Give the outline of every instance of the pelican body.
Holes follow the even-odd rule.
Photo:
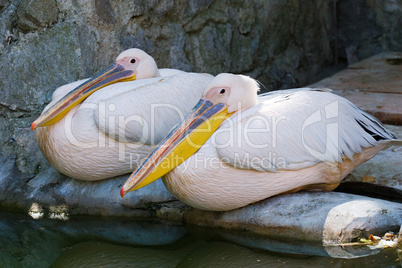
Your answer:
[[[296,89],[279,91],[257,96],[258,86],[255,80],[243,75],[220,74],[207,86],[202,98],[189,115],[167,136],[132,174],[121,190],[122,197],[128,192],[142,187],[164,175],[163,181],[168,190],[180,200],[193,207],[204,210],[225,211],[239,208],[275,195],[303,190],[332,190],[338,186],[342,179],[359,165],[371,158],[379,151],[387,146],[395,137],[375,118],[360,109],[347,100],[324,89]]]
[[[158,69],[156,64],[152,57],[138,49],[129,49],[118,56],[115,64],[94,78],[81,80],[58,88],[53,94],[51,103],[45,108],[43,113],[32,125],[32,129],[37,129],[37,138],[40,149],[48,161],[60,172],[72,178],[83,180],[100,180],[132,172],[138,164],[169,131],[176,124],[188,113],[200,97],[205,87],[212,78],[209,74],[189,73],[171,69]]]

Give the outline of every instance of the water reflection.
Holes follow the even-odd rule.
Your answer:
[[[217,242],[208,243],[199,248],[194,252],[181,261],[177,267],[323,267],[327,266],[332,267],[392,267],[398,264],[395,260],[396,256],[387,256],[382,254],[376,258],[369,257],[360,259],[337,259],[318,256],[300,255],[274,254],[265,251],[255,250],[238,245],[225,242]],[[394,260],[390,261],[390,257]]]
[[[181,225],[157,222],[141,222],[127,219],[127,218],[114,219],[90,218],[74,218],[67,221],[63,220],[45,219],[35,220],[27,215],[0,211],[0,267],[48,267],[66,250],[78,243],[91,240],[98,240],[106,242],[130,245],[169,245],[180,239],[187,234],[186,229]]]
[[[187,226],[187,229],[198,237],[205,239],[207,236],[211,240],[222,240],[248,247],[272,252],[299,255],[322,256],[326,257],[347,259],[352,258],[359,258],[371,255],[377,255],[382,249],[369,250],[367,247],[357,246],[340,247],[338,246],[323,246],[322,244],[318,243],[295,241],[283,241],[273,240],[272,238],[247,232],[234,231],[204,228],[203,227]]]
[[[67,267],[71,268],[80,267],[160,267],[176,267],[190,252],[194,251],[199,243],[195,243],[178,249],[160,249],[141,247],[133,247],[118,245],[96,241],[91,241],[87,242],[81,243],[72,246],[71,249],[65,250],[53,264],[52,267]]]
[[[124,218],[117,219],[87,218],[73,218],[67,221],[45,219],[35,220],[25,215],[5,212],[0,212],[0,267],[129,267],[280,267],[321,266],[338,267],[397,267],[400,263],[395,249],[370,251],[367,247],[333,247],[329,248],[306,243],[298,244],[275,241],[265,237],[257,236],[244,232],[233,232],[158,222],[141,222]]]
[[[321,267],[325,266],[334,267],[393,267],[397,265],[395,252],[389,251],[376,256],[372,256],[361,259],[344,259],[305,255],[273,254],[269,252],[249,248],[239,245],[221,241],[209,241],[193,240],[184,246],[177,248],[161,248],[157,249],[153,248],[121,246],[95,241],[80,243],[75,245],[70,249],[62,253],[58,259],[54,262],[53,267],[135,267]]]

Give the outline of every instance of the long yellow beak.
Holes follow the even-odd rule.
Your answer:
[[[196,152],[209,138],[218,128],[223,121],[232,114],[227,112],[227,108],[226,104],[221,103],[214,105],[208,100],[201,99],[186,118],[173,129],[157,146],[154,151],[149,154],[142,163],[130,176],[121,189],[120,193],[122,197],[128,192],[141,188],[151,183],[164,175],[179,165]]]
[[[114,83],[135,80],[136,76],[135,72],[131,70],[127,70],[121,65],[116,63],[101,73],[94,77],[88,81],[75,88],[67,94],[39,116],[39,118],[34,121],[31,126],[32,130],[36,129],[37,127],[49,125],[54,124],[62,118],[74,107],[90,95],[101,88]]]

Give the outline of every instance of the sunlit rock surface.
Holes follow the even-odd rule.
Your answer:
[[[188,209],[184,214],[185,223],[190,224],[235,230],[243,230],[258,234],[271,236],[282,239],[289,239],[323,243],[327,245],[335,245],[341,243],[354,241],[361,237],[367,237],[371,234],[381,235],[389,230],[398,231],[402,221],[402,207],[400,203],[393,202],[372,198],[342,193],[330,192],[300,192],[300,193],[277,196],[236,210],[224,212],[211,212],[194,209]]]

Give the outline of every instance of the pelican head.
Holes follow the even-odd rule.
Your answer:
[[[136,48],[132,48],[127,50],[126,50],[119,54],[116,59],[116,64],[119,64],[128,69],[125,70],[132,70],[137,80],[138,79],[144,79],[156,77],[160,76],[159,70],[155,61],[150,55],[140,49]]]
[[[132,48],[121,53],[116,59],[115,63],[104,71],[75,88],[68,93],[43,112],[31,125],[32,130],[36,129],[37,127],[50,125],[58,121],[74,107],[96,91],[108,85],[118,82],[130,81],[138,79],[142,79],[160,76],[156,63],[152,57],[140,49]]]
[[[247,76],[242,75],[224,74],[219,74],[210,83],[204,92],[203,96],[190,113],[182,122],[177,125],[145,159],[142,163],[131,175],[121,189],[122,198],[127,192],[141,188],[161,177],[179,165],[187,159],[199,149],[219,127],[222,122],[238,111],[249,109],[257,104],[257,93],[259,89],[258,83],[253,79]]]

